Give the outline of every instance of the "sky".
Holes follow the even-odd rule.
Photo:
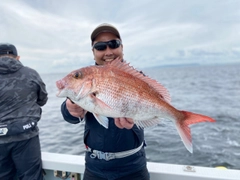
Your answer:
[[[168,65],[201,64],[213,64],[240,63],[240,0],[234,0],[136,0],[68,0],[9,0],[0,2],[0,42],[13,44],[17,47],[21,62],[25,65],[35,69],[40,73],[67,73],[85,66],[93,65],[94,63],[90,38],[91,33],[95,27],[102,23],[109,23],[115,26],[120,32],[123,42],[124,59],[137,69]]]

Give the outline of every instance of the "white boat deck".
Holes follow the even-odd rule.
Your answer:
[[[240,180],[240,170],[236,170],[224,169],[195,166],[178,165],[161,163],[148,162],[147,165],[150,175],[151,180]],[[84,156],[61,154],[54,153],[42,152],[42,156],[43,166],[46,172],[45,180],[54,180],[61,179],[58,177],[54,177],[54,171],[67,172],[75,174],[80,174],[80,176],[75,178],[71,177],[71,180],[77,180],[81,179],[83,173],[85,168],[85,161]],[[70,180],[70,178],[65,178]]]

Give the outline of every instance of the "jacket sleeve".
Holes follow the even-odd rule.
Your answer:
[[[65,120],[70,123],[72,124],[76,124],[80,122],[81,122],[80,119],[75,117],[71,115],[66,107],[66,100],[62,103],[61,108],[61,112],[64,119]]]
[[[37,84],[38,88],[38,93],[37,104],[40,106],[42,106],[46,104],[48,99],[48,94],[47,92],[45,83],[44,83],[39,74],[36,70],[32,69],[31,70],[30,72],[32,76],[32,81]]]
[[[40,81],[39,86],[38,96],[37,103],[38,104],[41,106],[45,105],[47,103],[48,97],[48,92],[47,94],[45,83],[44,85],[43,81]]]

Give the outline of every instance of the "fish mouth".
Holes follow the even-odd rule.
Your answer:
[[[70,89],[68,88],[67,83],[63,80],[58,80],[56,83],[57,89],[58,87],[58,92],[56,94],[57,97],[68,97],[69,93],[71,96],[71,97],[75,97],[77,93],[75,93]]]
[[[66,94],[64,90],[65,89],[60,89],[62,90],[58,90],[58,92],[56,94],[57,97],[66,97],[65,94]]]
[[[58,80],[57,82],[56,80],[56,87],[58,88],[58,92],[56,94],[57,97],[64,97],[64,93],[65,95],[64,91],[65,87],[62,80]]]
[[[82,84],[78,86],[74,86],[70,84],[70,85],[65,81],[64,81],[61,80],[56,82],[56,85],[58,89],[58,92],[56,94],[57,97],[68,97],[72,100],[75,101],[79,101],[84,98],[90,94],[93,87],[92,86],[92,81],[87,81]]]
[[[59,88],[57,93],[56,96],[59,97],[63,97],[68,98],[74,101],[78,101],[80,100],[89,94],[88,91],[84,91],[84,84],[81,88],[76,91],[72,89],[67,87],[61,88]]]
[[[65,88],[60,90],[56,93],[56,95],[57,97],[62,98],[67,98],[71,100],[72,101],[78,101],[80,99],[77,95],[79,94],[69,89]]]

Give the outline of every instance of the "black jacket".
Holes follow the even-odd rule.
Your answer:
[[[119,152],[129,150],[136,148],[141,145],[144,140],[144,133],[143,129],[139,129],[135,124],[131,130],[125,129],[121,129],[116,126],[113,119],[109,117],[109,125],[108,130],[98,123],[92,113],[87,112],[85,116],[85,122],[84,143],[91,148],[97,150],[104,152]],[[130,156],[123,158],[110,160],[108,161],[90,157],[91,152],[86,152],[85,161],[86,159],[86,168],[93,173],[99,176],[104,178],[113,179],[121,177],[138,171],[146,167],[146,160],[144,146],[140,151]],[[71,116],[66,107],[66,100],[61,107],[62,114],[65,120],[71,123],[75,124],[81,122],[78,118]]]
[[[48,98],[45,85],[38,73],[34,70],[28,67],[23,66],[21,62],[13,58],[6,56],[2,56],[0,59],[0,144],[18,141],[25,140],[38,135],[38,131],[37,122],[40,120],[42,111],[40,107],[46,104]],[[4,136],[4,129],[8,129],[7,133]]]

